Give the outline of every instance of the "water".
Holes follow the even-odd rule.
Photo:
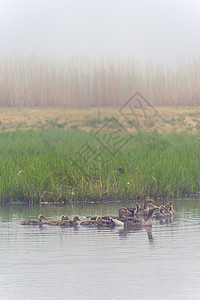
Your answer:
[[[93,299],[124,299],[128,298],[141,299],[200,299],[200,286],[199,282],[200,276],[200,202],[196,200],[175,201],[176,214],[171,224],[160,224],[159,221],[154,221],[152,231],[142,230],[131,231],[127,232],[118,228],[110,229],[101,229],[80,227],[76,228],[63,228],[45,225],[41,228],[37,226],[20,226],[20,221],[31,217],[35,218],[40,212],[49,217],[55,218],[62,214],[70,216],[77,215],[82,219],[84,215],[98,215],[117,214],[117,208],[127,204],[114,204],[75,206],[70,206],[62,208],[57,208],[49,206],[31,208],[23,205],[11,205],[0,208],[0,299],[6,300],[25,299],[55,299],[63,298],[72,300]]]

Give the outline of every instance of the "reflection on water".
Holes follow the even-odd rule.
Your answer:
[[[62,214],[70,216],[77,215],[83,220],[83,216],[92,215],[115,215],[119,207],[126,206],[126,203],[119,204],[72,206],[55,208],[51,206],[46,207],[9,206],[1,208],[0,213],[0,299],[57,299],[61,297],[67,299],[124,299],[128,298],[143,299],[200,299],[200,287],[199,283],[200,271],[199,265],[200,261],[200,218],[199,201],[195,200],[175,201],[176,214],[171,223],[154,221],[152,229],[146,228],[139,230],[126,230],[118,228],[89,228],[85,227],[71,228],[62,228],[55,226],[19,226],[20,221],[29,218],[37,218],[38,213],[43,213],[46,217],[56,218]]]

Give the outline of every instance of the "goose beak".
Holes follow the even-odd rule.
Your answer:
[[[131,214],[131,213],[127,208],[126,212]]]
[[[152,199],[150,199],[151,202],[156,202]]]

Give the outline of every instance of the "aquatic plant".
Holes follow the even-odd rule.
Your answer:
[[[109,153],[108,149],[99,144],[92,133],[88,133],[81,131],[65,131],[61,129],[53,130],[4,132],[0,134],[0,202],[21,200],[31,203],[43,201],[72,202],[99,201],[109,199],[136,199],[151,195],[151,197],[177,197],[194,194],[198,195],[200,187],[200,163],[199,138],[198,134],[192,135],[186,132],[165,134],[149,133],[140,133],[134,134],[127,144],[113,155]],[[91,151],[83,158],[83,154],[87,145]],[[109,146],[109,150],[115,141],[113,140]]]

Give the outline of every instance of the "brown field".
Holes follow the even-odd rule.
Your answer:
[[[90,131],[96,128],[99,128],[108,122],[113,117],[114,122],[120,122],[128,132],[134,132],[138,130],[145,131],[155,131],[161,133],[174,131],[179,132],[187,130],[192,133],[197,132],[200,128],[200,107],[188,107],[184,108],[164,107],[154,109],[146,108],[134,108],[134,110],[124,109],[122,114],[119,108],[90,108],[86,109],[82,108],[7,108],[0,108],[0,132],[7,131],[34,129],[51,129],[78,130]]]

